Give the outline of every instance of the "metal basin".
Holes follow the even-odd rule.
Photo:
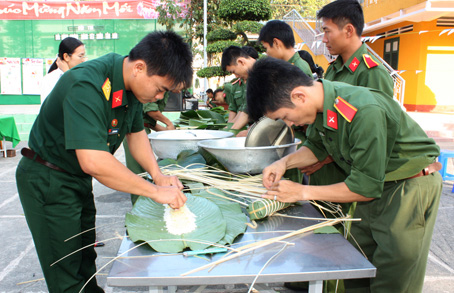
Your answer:
[[[167,131],[155,132],[149,134],[148,137],[151,143],[154,152],[160,159],[164,159],[168,158],[172,159],[176,159],[179,153],[184,150],[192,150],[197,151],[198,147],[197,143],[203,140],[225,138],[233,136],[233,133],[219,130],[171,130]]]
[[[250,147],[245,147],[245,137],[234,137],[215,140],[208,140],[200,141],[198,145],[213,155],[232,173],[240,173],[257,174],[261,173],[264,168],[286,155],[296,151],[297,145],[301,143],[301,140],[295,138],[295,142],[289,144],[274,146]]]

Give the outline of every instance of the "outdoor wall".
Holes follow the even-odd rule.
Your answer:
[[[379,19],[382,17],[395,13],[402,9],[405,9],[428,1],[424,0],[367,0],[363,0],[363,9],[366,23]]]
[[[127,55],[130,49],[144,37],[148,33],[162,28],[157,23],[155,19],[132,19],[128,20],[118,19],[81,19],[77,20],[0,20],[0,37],[1,41],[0,50],[0,57],[17,58],[55,58],[58,51],[60,40],[55,40],[55,34],[70,34],[74,32],[70,29],[81,26],[88,28],[92,27],[95,29],[75,32],[79,34],[83,33],[118,33],[118,39],[107,39],[99,40],[95,39],[81,40],[84,42],[88,59],[92,59],[111,52],[115,52],[123,55]],[[40,104],[40,99],[39,95],[0,95],[0,105],[19,104]]]
[[[367,43],[371,48],[381,56],[384,56],[384,41],[398,37],[399,39],[399,53],[398,70],[400,75],[404,78],[406,83],[405,92],[404,105],[408,111],[420,111],[424,112],[435,111],[441,111],[454,108],[454,101],[453,97],[454,89],[454,84],[451,77],[454,76],[454,34],[448,35],[448,33],[440,34],[447,27],[436,27],[436,20],[431,21],[416,23],[405,22],[368,34],[370,36],[376,35],[385,31],[389,31],[401,27],[413,24],[413,31],[401,34],[379,39],[373,43]]]

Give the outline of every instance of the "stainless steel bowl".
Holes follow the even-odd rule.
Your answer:
[[[233,133],[219,130],[171,130],[167,131],[155,132],[149,134],[148,137],[151,143],[154,152],[160,159],[164,159],[168,158],[172,159],[176,159],[179,153],[184,150],[192,150],[197,151],[198,147],[197,143],[203,140],[225,138],[233,136]]]
[[[261,173],[264,168],[288,154],[296,151],[297,145],[301,143],[301,140],[295,138],[295,142],[289,144],[273,146],[251,147],[245,147],[245,137],[235,137],[231,138],[227,138],[214,140],[208,140],[200,141],[198,145],[213,155],[232,173],[240,173],[257,174]]]

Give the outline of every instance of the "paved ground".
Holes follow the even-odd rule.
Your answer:
[[[0,244],[3,248],[0,252],[0,292],[48,292],[45,284],[28,227],[25,220],[18,196],[15,181],[15,170],[20,157],[19,152],[16,157],[4,158],[0,157],[0,233],[4,236],[0,238]],[[428,293],[443,292],[454,292],[454,237],[451,226],[454,221],[454,193],[450,193],[454,183],[448,180],[444,185],[442,197],[430,252],[424,287],[424,292]],[[94,181],[94,193],[98,211],[97,218],[97,231],[98,239],[108,239],[118,235],[123,235],[125,231],[124,224],[124,214],[131,209],[129,195],[109,189]],[[107,263],[117,253],[121,240],[106,241],[106,246],[97,248],[98,256],[98,268]],[[106,292],[148,292],[147,288],[115,288],[106,286],[106,278],[111,266],[107,266],[98,277],[99,282]],[[245,285],[221,289],[217,287],[209,287],[202,292],[246,292],[249,288]],[[454,144],[451,138],[441,142],[442,148],[454,150]],[[281,292],[294,292],[283,287],[281,283],[271,285],[275,290]],[[124,155],[121,147],[115,156],[124,163]],[[194,292],[196,288],[186,287],[178,290],[178,292]],[[15,149],[19,150],[27,143],[22,141]],[[450,170],[454,167],[451,161]]]

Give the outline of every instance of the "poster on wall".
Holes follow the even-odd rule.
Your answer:
[[[45,74],[47,74],[49,70],[49,69],[52,65],[55,60],[56,59],[45,59]]]
[[[0,76],[1,74],[0,85],[1,89],[0,93],[7,95],[22,95],[21,81],[21,77],[20,58],[0,58]]]
[[[40,95],[41,91],[41,85],[43,77],[43,59],[39,58],[23,58],[22,61],[22,70],[23,90],[23,94],[34,95]]]

